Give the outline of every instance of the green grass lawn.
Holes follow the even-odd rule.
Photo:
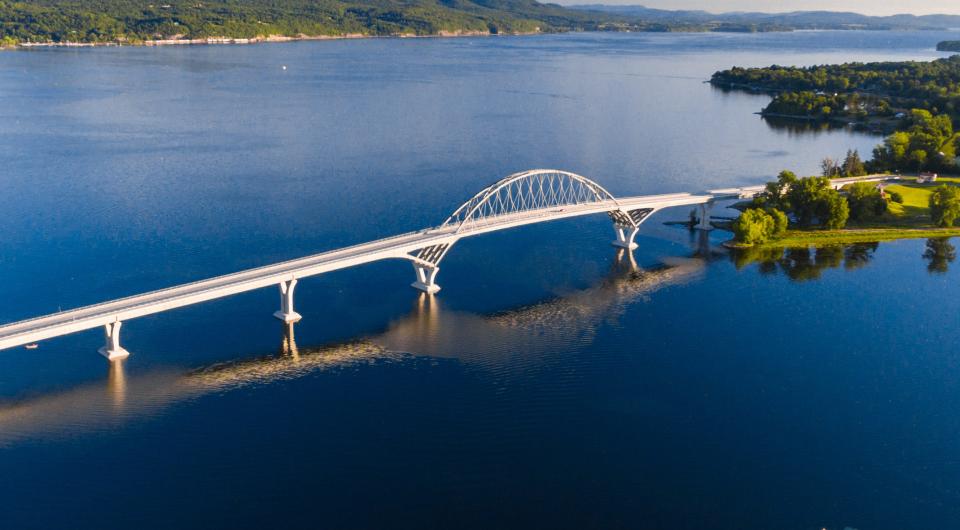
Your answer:
[[[931,238],[960,236],[960,227],[944,228],[875,228],[832,230],[788,230],[783,237],[763,243],[762,247],[773,248],[811,246],[824,246],[842,244],[862,243],[914,238]]]
[[[929,184],[917,184],[912,177],[900,184],[891,184],[884,187],[889,192],[895,191],[903,195],[903,204],[889,202],[888,211],[890,215],[889,221],[895,222],[899,221],[905,224],[921,224],[930,225],[929,196],[936,187],[943,184],[960,185],[960,178],[952,177],[940,177],[937,182]]]

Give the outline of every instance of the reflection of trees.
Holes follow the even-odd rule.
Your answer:
[[[956,259],[956,248],[949,242],[949,238],[932,238],[927,240],[926,244],[926,248],[923,254],[923,258],[929,261],[927,269],[930,273],[946,273],[950,264]]]
[[[773,274],[780,271],[793,281],[806,281],[819,279],[824,270],[843,266],[848,270],[860,268],[868,264],[879,245],[878,243],[859,243],[848,245],[832,245],[813,248],[809,247],[787,248],[750,248],[733,250],[730,254],[731,259],[738,270],[750,264],[757,263],[760,274]]]
[[[833,121],[814,121],[801,119],[773,116],[763,116],[763,121],[772,129],[779,131],[784,131],[792,135],[807,134],[817,135],[826,131],[842,129],[846,126],[844,123]]]
[[[876,242],[858,243],[846,246],[844,250],[844,267],[849,270],[861,268],[868,264],[872,259],[875,252],[880,244]]]
[[[783,249],[779,248],[753,247],[731,250],[730,258],[737,270],[739,270],[754,263],[760,263],[760,272],[766,274],[771,274],[776,272],[777,268],[776,262],[783,256]]]

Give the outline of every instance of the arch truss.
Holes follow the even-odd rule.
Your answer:
[[[403,255],[412,262],[417,277],[413,287],[429,293],[437,292],[440,288],[435,282],[440,262],[459,239],[470,234],[464,232],[502,222],[509,224],[514,221],[526,221],[524,214],[552,213],[573,206],[602,206],[613,222],[616,238],[613,245],[628,249],[637,248],[634,239],[641,225],[657,208],[624,208],[613,195],[597,183],[585,177],[562,170],[538,169],[512,174],[489,186],[461,205],[439,228],[449,230],[450,236],[447,241],[418,249],[414,253]]]
[[[557,170],[538,169],[512,174],[484,189],[462,205],[444,222],[441,228],[456,227],[456,233],[460,233],[466,228],[486,225],[509,216],[547,209],[609,202],[614,208],[618,208],[616,199],[604,188],[588,178],[569,172]]]

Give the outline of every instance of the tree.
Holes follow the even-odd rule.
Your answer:
[[[787,230],[789,222],[786,214],[778,209],[774,208],[771,208],[765,211],[770,215],[774,222],[772,237],[778,237],[783,235]]]
[[[753,206],[763,208],[775,208],[785,212],[790,210],[789,204],[786,198],[787,193],[791,186],[798,181],[797,176],[792,172],[788,170],[784,170],[779,173],[776,181],[768,182],[765,186],[765,191],[757,195],[753,201]]]
[[[769,240],[773,235],[775,228],[775,223],[774,218],[763,210],[758,208],[751,208],[746,210],[732,223],[732,227],[735,241],[748,245],[754,245],[763,243]]]
[[[830,181],[827,177],[806,177],[798,180],[789,190],[785,196],[800,226],[810,226],[817,222],[831,229],[838,229],[845,226],[850,211],[845,199],[832,187]]]
[[[928,158],[928,155],[926,151],[919,149],[911,151],[909,159],[911,162],[915,163],[917,168],[917,172],[921,171]]]
[[[841,168],[835,160],[830,157],[825,157],[821,162],[822,176],[827,177],[832,177],[836,176],[840,174]]]
[[[874,163],[881,169],[893,169],[903,167],[907,164],[907,155],[911,139],[909,134],[905,132],[895,132],[886,138],[883,144],[874,148]]]
[[[857,150],[848,150],[844,161],[842,165],[842,172],[844,176],[849,177],[862,176],[867,174],[864,163],[863,163]]]
[[[939,185],[931,194],[929,198],[929,204],[932,222],[937,226],[942,227],[948,227],[953,226],[955,222],[960,216],[960,188],[944,185]]]
[[[849,210],[850,218],[857,221],[862,221],[871,219],[882,215],[887,209],[887,202],[882,196],[879,190],[875,184],[866,182],[857,182],[845,188],[847,194],[846,198],[849,206]]]
[[[849,207],[846,200],[835,191],[831,189],[833,193],[825,195],[826,209],[826,213],[825,217],[821,217],[823,224],[829,229],[842,229],[846,224],[849,217]]]

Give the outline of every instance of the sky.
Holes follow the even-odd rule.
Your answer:
[[[824,10],[833,11],[849,11],[871,15],[886,15],[907,13],[916,15],[940,13],[960,15],[960,0],[559,0],[546,0],[564,4],[586,4],[593,3],[615,5],[642,5],[647,7],[665,9],[693,9],[704,10],[716,13],[730,11],[749,11],[774,12]]]

